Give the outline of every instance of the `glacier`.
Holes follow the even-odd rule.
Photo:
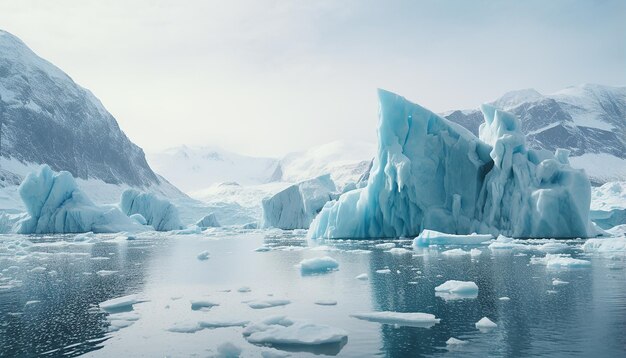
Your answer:
[[[333,200],[337,198],[337,189],[329,174],[326,174],[313,179],[308,180],[292,185],[270,197],[262,199],[263,215],[263,226],[267,228],[271,227],[283,229],[307,229],[314,218],[328,201]]]
[[[374,238],[415,237],[424,229],[454,234],[502,234],[513,237],[593,237],[596,232],[589,219],[590,195],[590,183],[584,171],[571,168],[568,162],[568,151],[557,149],[555,155],[547,151],[527,149],[519,119],[488,104],[481,107],[485,121],[479,128],[479,139],[462,127],[396,94],[383,90],[378,90],[379,104],[378,152],[374,160],[366,186],[341,195],[337,201],[327,203],[312,223],[308,234],[309,238]]]
[[[140,192],[134,189],[127,189],[122,194],[119,206],[123,213],[129,216],[136,214],[140,214],[146,220],[147,224],[152,226],[157,231],[166,231],[179,230],[183,228],[177,209],[174,205],[167,200],[158,197],[153,193]]]
[[[79,189],[73,176],[68,171],[55,172],[47,165],[43,165],[37,170],[29,174],[19,187],[19,194],[25,205],[28,216],[18,223],[18,233],[25,234],[66,233],[80,233],[87,232],[104,233],[140,230],[144,228],[125,215],[117,207],[97,206]]]

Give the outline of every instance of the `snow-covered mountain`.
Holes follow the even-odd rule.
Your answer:
[[[242,187],[255,187],[260,189],[251,192],[266,192],[266,188],[282,188],[283,185],[264,185],[268,183],[294,183],[318,177],[328,173],[340,189],[349,182],[355,182],[367,169],[376,148],[374,143],[336,141],[313,147],[305,151],[289,153],[282,158],[253,157],[230,152],[217,147],[195,147],[181,146],[158,153],[148,153],[147,158],[152,167],[175,185],[194,197],[204,200],[214,199],[217,194],[224,194],[242,191]]]
[[[0,30],[0,178],[4,189],[0,196],[0,209],[10,208],[18,203],[15,186],[21,182],[25,175],[41,164],[48,164],[54,171],[67,170],[78,180],[79,185],[91,195],[96,202],[110,202],[118,199],[121,192],[130,187],[141,188],[168,196],[182,198],[186,196],[154,172],[147,163],[143,150],[129,140],[119,127],[115,119],[92,93],[76,84],[68,75],[54,65],[38,56],[19,39],[8,32]]]
[[[626,87],[620,87],[587,84],[564,89],[549,95],[544,95],[533,89],[520,90],[507,93],[490,104],[517,115],[522,120],[522,129],[525,134],[530,147],[547,149],[553,151],[557,148],[564,148],[571,151],[570,161],[574,167],[584,168],[594,183],[626,179]],[[483,114],[477,109],[472,110],[456,110],[443,113],[446,118],[462,125],[477,135],[479,126],[483,121]]]
[[[254,185],[268,182],[276,169],[279,161],[272,158],[254,157],[233,153],[214,146],[198,147],[183,146],[171,148],[159,153],[148,153],[147,158],[152,168],[163,175],[171,182],[185,192],[190,193],[205,189],[213,184],[226,183],[236,183],[240,185]]]
[[[339,188],[341,188],[350,182],[356,182],[366,172],[373,157],[376,151],[376,144],[372,143],[355,141],[336,141],[313,147],[305,151],[290,153],[280,160],[280,167],[275,178],[283,181],[292,182],[299,182],[318,177],[325,174],[330,174],[332,179]]]

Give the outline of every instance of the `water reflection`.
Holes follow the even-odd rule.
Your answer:
[[[95,308],[94,304],[141,288],[144,275],[141,265],[148,259],[153,248],[137,242],[119,244],[103,242],[92,244],[64,245],[55,239],[43,237],[28,237],[29,249],[20,256],[0,256],[0,269],[5,279],[11,272],[11,280],[21,280],[21,284],[0,292],[0,356],[12,356],[57,355],[76,356],[99,348],[102,342],[107,339],[108,323],[103,312]],[[98,275],[99,271],[116,271],[124,274]],[[0,239],[6,242],[12,239],[6,236]],[[26,236],[18,239],[26,241]]]
[[[624,278],[617,282],[601,277],[598,283],[594,281],[594,272],[605,268],[551,271],[544,266],[530,265],[527,256],[516,256],[509,252],[492,255],[488,251],[475,260],[468,255],[461,257],[443,257],[434,249],[425,249],[415,257],[390,255],[376,250],[371,256],[370,273],[375,310],[432,313],[442,321],[429,329],[381,325],[382,344],[381,351],[388,356],[422,356],[436,354],[471,356],[524,356],[546,354],[552,356],[584,355],[589,352],[589,323],[594,321],[591,307],[611,307],[619,313],[597,327],[605,334],[602,340],[611,344],[603,345],[593,342],[593,350],[612,357],[622,352],[626,346],[616,347],[626,340],[623,334],[626,323],[625,307],[597,304],[606,299],[606,290],[615,291],[617,297],[625,297]],[[475,281],[479,287],[478,297],[449,301],[435,295],[435,287],[447,280]],[[487,333],[479,333],[474,324],[484,316],[499,324],[497,328]],[[445,342],[451,337],[469,341],[466,345],[448,348]],[[571,283],[557,288],[552,285],[552,278],[558,278]],[[376,270],[387,266],[392,274],[377,274]],[[614,331],[607,330],[608,326],[620,327]],[[506,295],[510,300],[499,300]]]

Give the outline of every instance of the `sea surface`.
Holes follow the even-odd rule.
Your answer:
[[[486,246],[444,246],[413,249],[409,240],[307,242],[303,235],[280,231],[214,229],[200,234],[182,235],[152,232],[135,235],[62,235],[42,236],[0,235],[0,357],[58,356],[147,357],[209,357],[234,351],[217,349],[226,342],[244,357],[272,356],[411,357],[427,356],[498,357],[625,357],[626,353],[626,260],[623,254],[603,256],[585,254],[579,249],[584,240],[569,240],[561,253],[592,262],[588,268],[551,268],[530,261],[546,254],[536,248],[546,241],[530,242],[526,249],[491,250]],[[240,326],[198,330],[194,333],[177,332],[171,327],[187,327],[203,320],[256,322],[275,314],[346,330],[348,341],[331,346],[258,346],[247,342]],[[441,322],[428,328],[376,323],[353,318],[351,314],[374,311],[419,312],[434,314]],[[475,281],[479,288],[478,296],[453,299],[435,294],[435,287],[449,280]],[[340,263],[337,271],[303,276],[297,265],[304,259],[329,255]],[[135,293],[139,300],[118,317],[99,308],[101,302]],[[255,310],[246,303],[269,299],[289,299],[288,305]],[[498,327],[482,332],[474,326],[484,316],[492,320]],[[454,248],[481,250],[473,255],[449,256],[441,253]],[[219,305],[194,310],[191,303],[205,300]],[[467,342],[453,347],[445,344],[451,336]],[[394,254],[381,242],[409,250]],[[337,305],[315,305],[316,300],[336,300]],[[202,261],[197,255],[208,250],[208,258]],[[365,272],[368,281],[354,278]],[[554,286],[554,279],[567,283]]]

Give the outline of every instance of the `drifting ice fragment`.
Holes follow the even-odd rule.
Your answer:
[[[577,268],[590,267],[592,262],[585,260],[572,258],[570,255],[558,254],[546,254],[546,257],[532,257],[530,261],[531,264],[535,264],[544,265],[548,268],[554,269],[569,268]]]
[[[351,314],[351,316],[358,319],[387,324],[391,324],[403,326],[421,327],[428,328],[438,323],[441,321],[432,314],[416,312],[393,312],[385,311],[383,312],[372,312]]]
[[[293,321],[282,316],[271,317],[259,323],[253,324],[245,328],[242,335],[252,344],[274,345],[279,346],[283,345],[298,346],[314,346],[334,344],[339,344],[336,350],[337,354],[341,348],[347,341],[348,334],[344,330],[324,325],[315,324],[304,321]]]
[[[105,301],[99,304],[100,308],[108,312],[127,309],[132,309],[133,305],[138,303],[145,302],[145,300],[140,299],[138,295],[134,294],[116,298]]]
[[[436,296],[444,299],[445,300],[451,300],[464,299],[477,298],[479,289],[477,285],[471,281],[465,281],[449,280],[444,283],[440,285],[435,288]]]
[[[302,275],[308,275],[317,274],[330,272],[338,269],[339,263],[334,259],[328,256],[320,257],[302,260],[299,265]]]
[[[291,301],[290,300],[282,299],[271,299],[269,300],[256,300],[248,302],[248,306],[251,308],[256,309],[264,309],[274,307],[287,305],[291,303]]]
[[[475,323],[475,327],[482,331],[490,330],[496,328],[497,324],[492,321],[488,318],[487,317],[483,317],[482,319]]]
[[[415,238],[413,244],[414,248],[421,247],[426,247],[430,245],[479,245],[492,239],[494,237],[489,234],[482,234],[482,235],[473,233],[469,235],[460,235],[448,234],[426,229],[421,232],[419,236]]]
[[[452,337],[446,341],[446,345],[452,346],[457,345],[463,345],[469,343],[466,341],[460,340],[456,338]]]

